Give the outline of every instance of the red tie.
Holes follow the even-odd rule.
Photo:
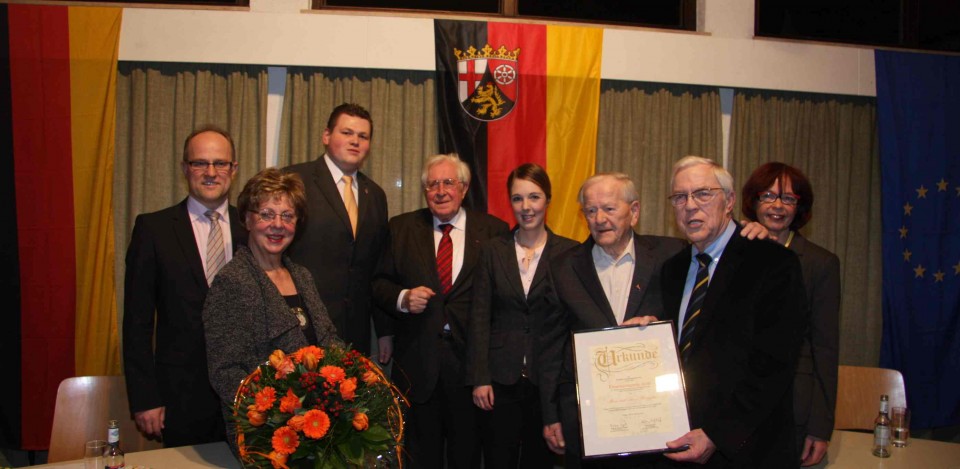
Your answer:
[[[453,227],[450,223],[438,225],[442,231],[442,236],[438,248],[436,258],[436,265],[442,292],[444,295],[448,293],[452,286],[452,271],[453,249],[452,241],[450,233]]]

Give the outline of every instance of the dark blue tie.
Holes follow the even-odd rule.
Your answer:
[[[685,320],[681,330],[680,340],[678,344],[682,361],[686,363],[692,344],[692,337],[701,313],[709,282],[709,266],[712,259],[707,253],[701,253],[696,256],[699,265],[697,270],[695,283],[686,309]]]

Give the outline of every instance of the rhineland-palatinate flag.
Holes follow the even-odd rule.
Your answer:
[[[588,232],[580,217],[576,197],[580,183],[595,171],[602,46],[602,28],[436,20],[435,29],[440,151],[445,153],[456,152],[470,165],[473,176],[466,203],[474,209],[487,211],[509,222],[514,223],[506,186],[507,175],[517,166],[527,162],[538,163],[546,168],[551,178],[553,196],[548,213],[548,223],[555,233],[582,240]]]

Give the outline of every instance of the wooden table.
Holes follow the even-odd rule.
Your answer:
[[[910,438],[907,448],[891,447],[891,458],[879,458],[872,455],[873,434],[834,430],[827,455],[828,459],[826,467],[830,468],[869,469],[875,468],[890,469],[960,469],[960,444]]]
[[[125,466],[129,469],[135,469],[147,468],[154,469],[177,468],[208,468],[212,467],[221,468],[238,469],[242,467],[230,450],[225,441],[200,445],[161,449],[148,451],[127,453],[125,457]],[[41,467],[63,469],[84,469],[84,460],[73,460],[56,463],[52,463],[33,467]]]

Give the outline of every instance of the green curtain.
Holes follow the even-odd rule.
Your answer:
[[[801,232],[807,237],[840,257],[842,283],[840,364],[878,366],[882,319],[881,294],[880,177],[875,98],[749,90],[736,90],[731,127],[730,168],[738,185],[742,185],[757,166],[770,161],[780,161],[798,168],[810,179],[815,195],[812,220]]]

